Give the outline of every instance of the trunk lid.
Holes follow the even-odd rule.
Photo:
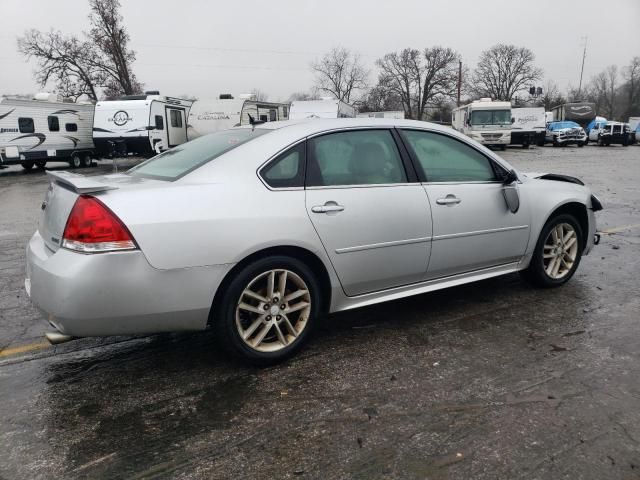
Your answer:
[[[68,217],[79,195],[101,193],[114,189],[137,187],[142,185],[161,184],[165,182],[137,178],[122,174],[90,177],[69,172],[55,172],[47,171],[50,180],[50,184],[41,207],[42,212],[38,229],[48,248],[55,252],[60,248],[64,231]]]

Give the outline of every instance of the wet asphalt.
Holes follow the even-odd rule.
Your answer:
[[[598,228],[609,232],[591,254],[584,258],[574,278],[561,289],[536,290],[513,275],[331,316],[323,320],[315,337],[298,356],[276,367],[257,369],[236,363],[215,349],[210,333],[77,340],[53,348],[42,343],[47,327],[24,293],[24,247],[36,227],[47,182],[42,170],[24,174],[19,166],[0,171],[0,479],[99,478],[248,478],[396,479],[637,479],[640,473],[640,146],[511,149],[501,154],[521,171],[554,172],[581,177],[602,200],[606,210],[598,214]],[[82,173],[111,172],[111,162],[99,162],[99,166]]]

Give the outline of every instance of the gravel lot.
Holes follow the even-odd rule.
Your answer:
[[[0,479],[97,478],[145,478],[502,479],[640,479],[640,159],[640,147],[587,147],[512,149],[500,153],[519,170],[562,173],[581,177],[602,200],[606,209],[598,214],[598,229],[608,232],[592,253],[584,258],[574,279],[561,289],[535,290],[513,275],[331,316],[300,355],[284,364],[256,370],[233,362],[214,349],[210,333],[79,340],[53,348],[42,343],[46,325],[23,292],[25,246],[36,225],[47,182],[43,171],[25,174],[16,166],[0,173]],[[110,172],[113,164],[105,161],[85,173]],[[120,161],[121,168],[136,162]]]

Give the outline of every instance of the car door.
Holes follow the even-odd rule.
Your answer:
[[[521,205],[515,214],[510,211],[504,198],[502,178],[506,175],[507,171],[474,147],[448,134],[416,130],[404,130],[402,134],[413,157],[431,206],[433,223],[433,231],[431,255],[427,274],[425,278],[429,279],[458,274],[519,261],[524,254],[529,236],[529,205]]]
[[[431,225],[431,213],[425,190],[418,181],[405,151],[398,148],[396,133],[389,129],[356,129],[325,134],[308,139],[307,148],[306,205],[308,214],[333,265],[346,294],[352,296],[408,284],[420,281],[426,272],[430,249]]]

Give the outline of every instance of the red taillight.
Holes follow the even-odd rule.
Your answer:
[[[137,248],[134,239],[128,230],[113,212],[95,197],[83,195],[78,197],[72,209],[67,221],[63,235],[62,247],[73,250],[88,253],[121,250],[128,250]]]

